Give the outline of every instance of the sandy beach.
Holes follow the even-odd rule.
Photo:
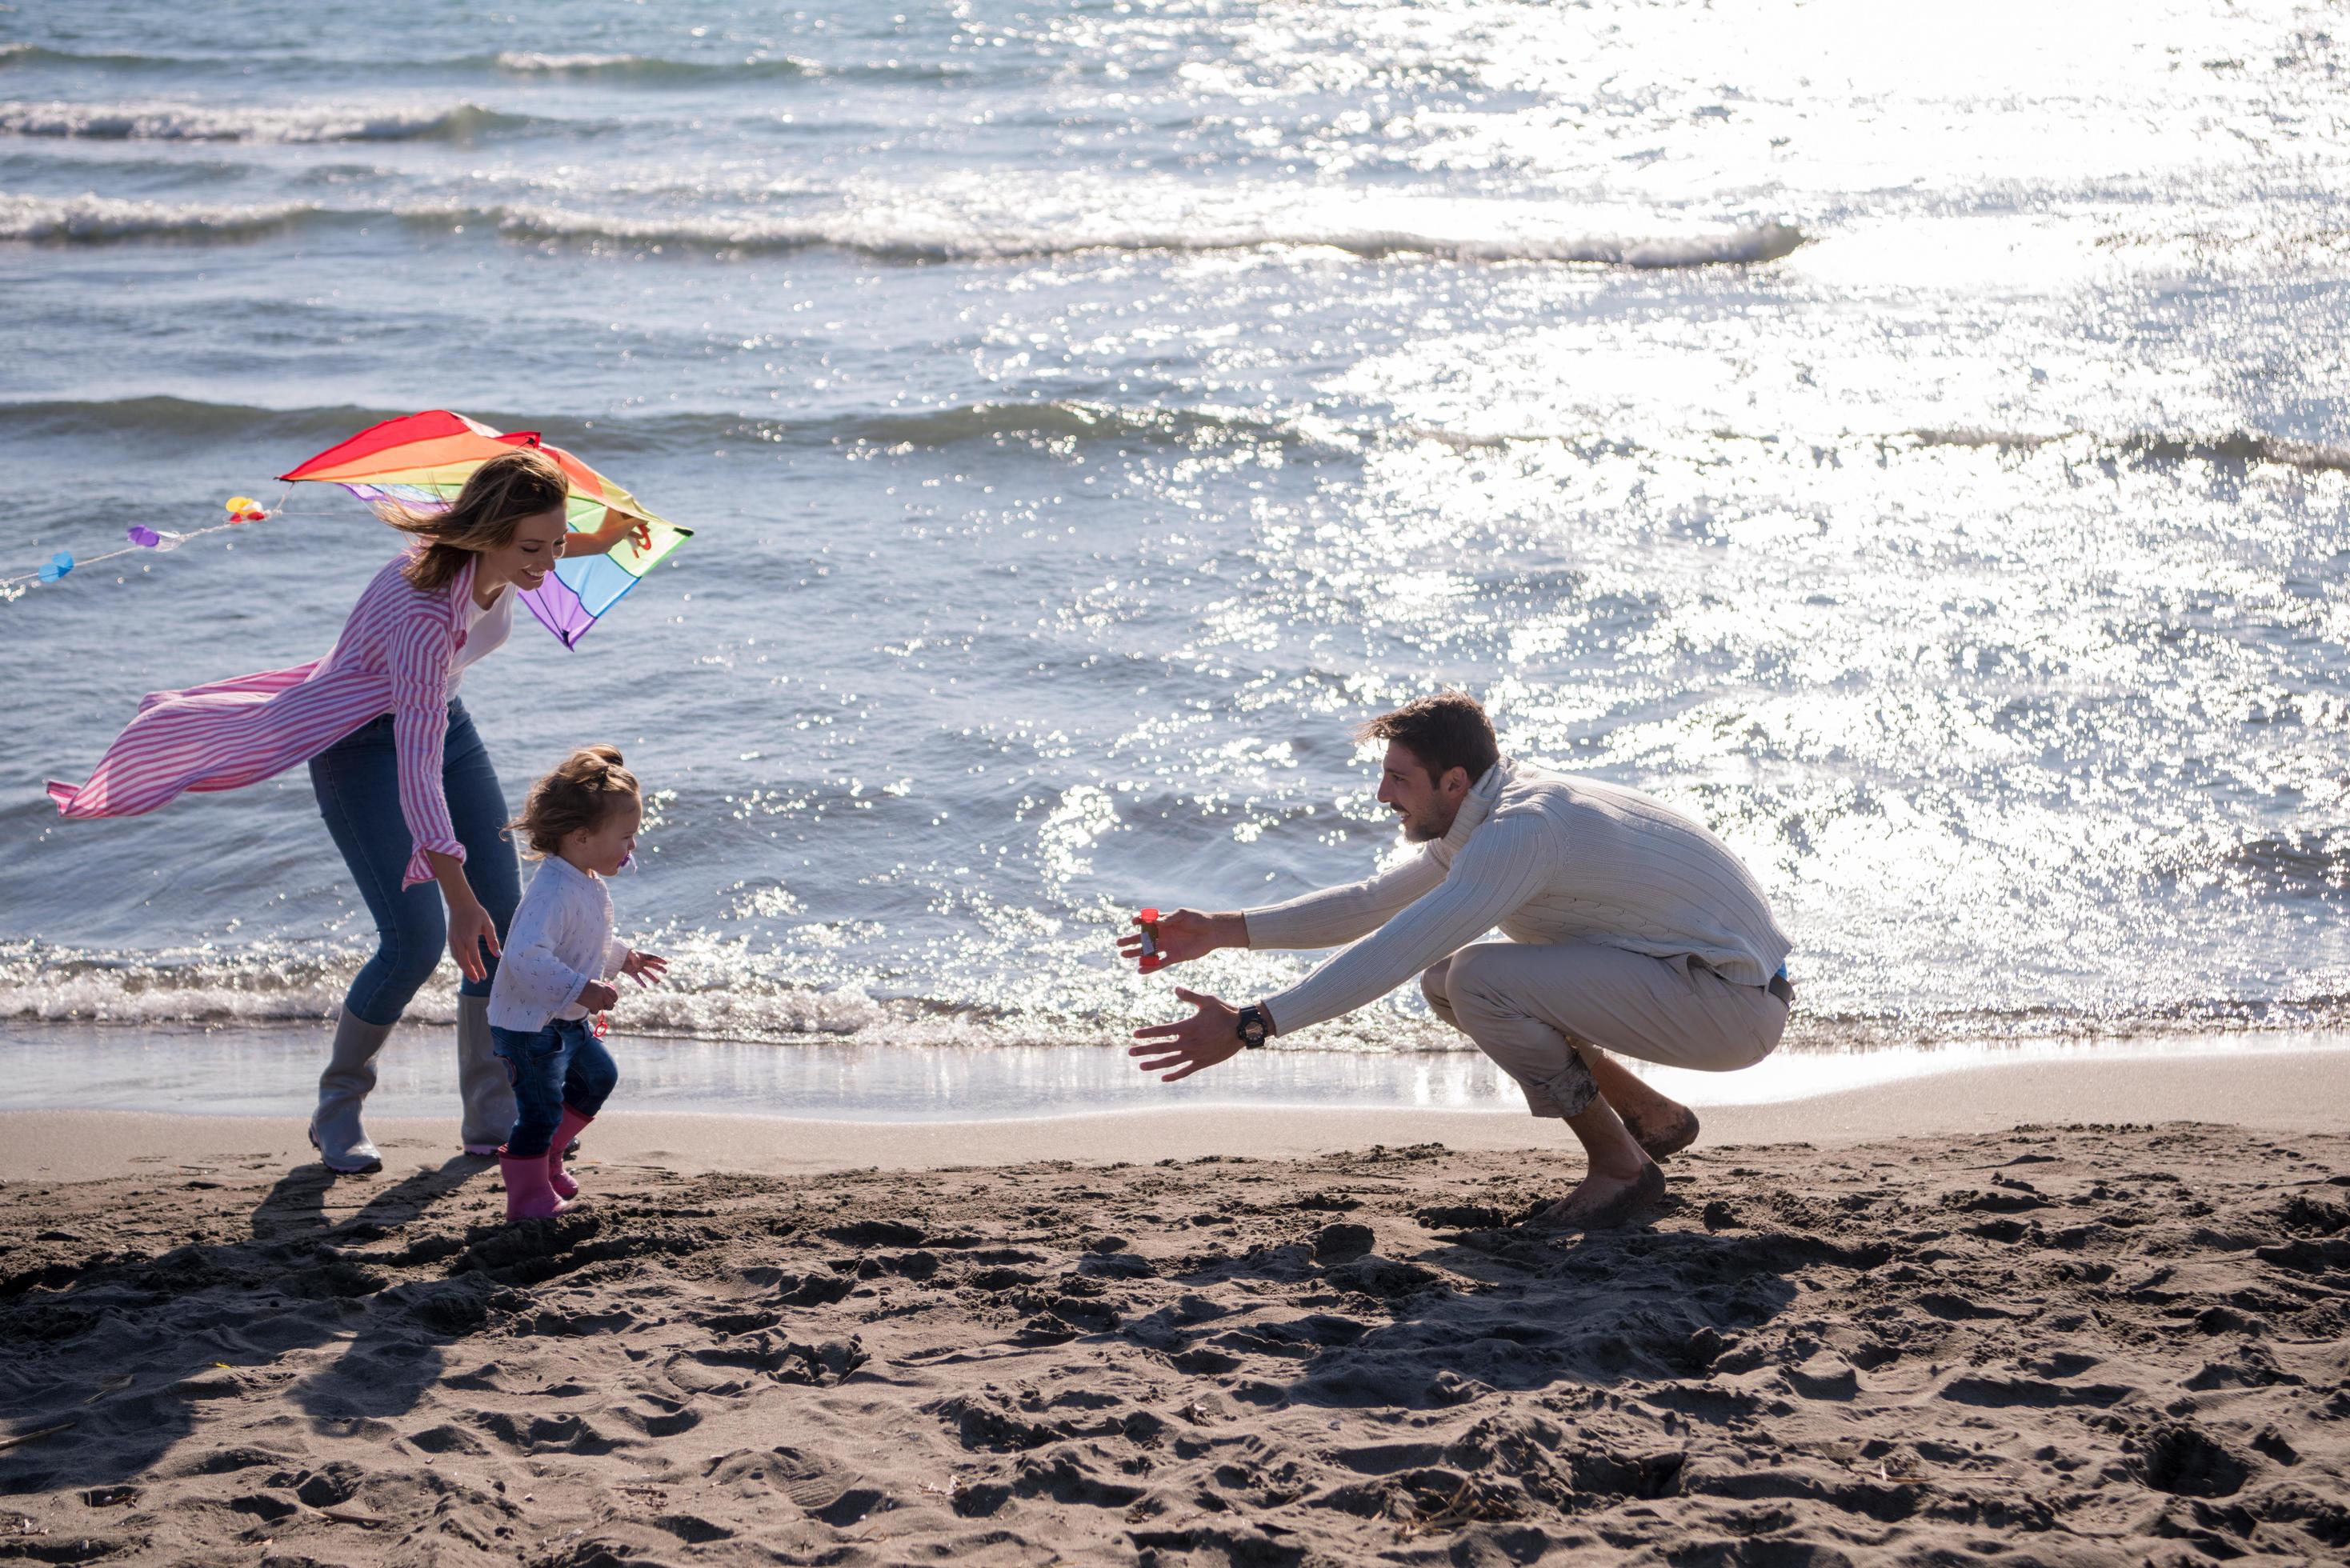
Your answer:
[[[1670,1206],[1651,1225],[1591,1237],[1542,1235],[1514,1223],[1572,1172],[1521,1118],[1423,1113],[1372,1118],[1263,1110],[900,1128],[619,1115],[596,1132],[581,1210],[510,1230],[486,1162],[443,1157],[435,1123],[389,1127],[382,1176],[338,1181],[290,1158],[284,1123],[25,1114],[0,1122],[0,1331],[6,1342],[0,1555],[40,1562],[342,1563],[1028,1563],[2322,1562],[2348,1550],[2350,1162],[2340,1055],[2320,1053],[2218,1095],[2209,1068],[2112,1073],[1976,1074],[1736,1113],[1674,1166]],[[2199,1079],[2224,1124],[2126,1112],[2178,1110]]]
[[[18,678],[0,759],[0,1563],[237,1568],[1336,1568],[2350,1565],[2350,30],[2307,0],[1956,6],[1283,0],[466,5],[0,3],[0,634]],[[580,1206],[561,1215],[537,1152],[587,1116]],[[1635,1222],[1562,1234],[1557,1210]]]

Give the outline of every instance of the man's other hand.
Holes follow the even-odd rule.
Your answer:
[[[1165,964],[1173,964],[1200,958],[1221,948],[1246,946],[1245,919],[1238,912],[1212,914],[1182,908],[1162,916],[1157,923],[1157,941]],[[1121,935],[1118,944],[1121,959],[1135,962],[1142,957],[1141,934],[1139,929]]]
[[[1128,1048],[1139,1071],[1162,1074],[1162,1081],[1171,1083],[1229,1059],[1243,1047],[1237,1032],[1238,1011],[1213,996],[1177,987],[1175,995],[1196,1007],[1195,1014],[1183,1021],[1135,1030],[1134,1037],[1149,1043]]]

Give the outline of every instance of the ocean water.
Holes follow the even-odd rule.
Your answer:
[[[570,653],[530,626],[465,683],[513,796],[572,743],[611,739],[656,793],[639,869],[615,888],[625,929],[676,960],[677,986],[627,1001],[620,1029],[795,1049],[1098,1046],[1179,1008],[1113,960],[1113,933],[1137,906],[1242,907],[1361,875],[1397,847],[1352,724],[1446,682],[1481,693],[1513,753],[1638,785],[1698,812],[1755,867],[1796,941],[1796,1053],[2339,1028],[2350,1005],[2350,79],[2338,9],[2283,5],[1625,5],[1322,0],[946,5],[405,6],[18,3],[0,9],[0,577],[119,545],[129,524],[184,530],[367,422],[440,406],[570,445],[699,535]],[[321,490],[252,530],[93,567],[0,601],[0,1026],[28,1062],[109,1022],[220,1029],[323,1019],[367,947],[367,923],[299,773],[128,822],[59,823],[41,780],[80,777],[144,693],[317,657],[394,540],[347,496]],[[1457,1050],[1409,989],[1299,1046]],[[1236,953],[1187,977],[1237,1000],[1280,986],[1311,958]]]

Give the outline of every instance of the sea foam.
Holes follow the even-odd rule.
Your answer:
[[[500,231],[515,237],[695,250],[759,252],[829,248],[907,263],[1041,259],[1095,252],[1189,254],[1326,248],[1368,259],[1411,257],[1480,263],[1567,263],[1648,269],[1765,263],[1784,257],[1807,241],[1793,225],[1773,223],[1712,233],[1656,237],[1531,232],[1510,234],[1451,234],[1441,231],[1268,223],[1226,224],[1172,223],[1145,227],[1077,223],[1062,227],[1024,227],[851,213],[807,217],[760,214],[634,218],[535,206],[513,206],[495,214]]]
[[[321,105],[289,107],[170,103],[0,102],[0,135],[111,140],[168,140],[302,143],[380,140],[463,140],[529,123],[528,118],[498,112],[470,102],[433,107],[354,109]]]
[[[93,244],[132,240],[241,241],[283,230],[317,213],[315,208],[293,203],[200,204],[106,198],[92,193],[68,199],[0,193],[0,240]]]

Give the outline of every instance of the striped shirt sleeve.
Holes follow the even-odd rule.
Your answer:
[[[390,680],[400,802],[413,846],[403,877],[403,888],[434,877],[427,852],[440,852],[463,862],[466,855],[452,828],[443,785],[443,758],[448,720],[447,695],[451,658],[451,637],[446,622],[436,614],[405,619],[391,629],[388,663]]]
[[[1540,890],[1550,869],[1551,837],[1539,817],[1501,816],[1482,826],[1460,851],[1442,884],[1415,901],[1375,932],[1326,961],[1303,981],[1264,1002],[1277,1030],[1284,1035],[1363,1007],[1492,929]]]

